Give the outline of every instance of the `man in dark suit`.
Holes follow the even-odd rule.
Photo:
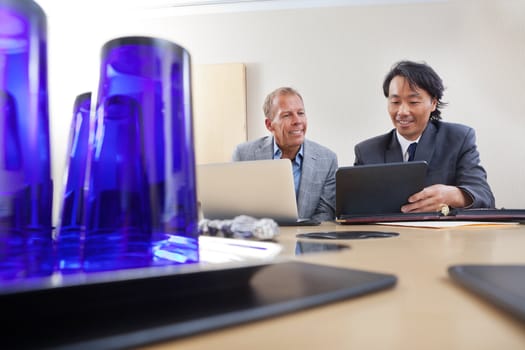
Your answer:
[[[275,90],[266,97],[263,107],[265,118],[265,126],[272,135],[238,145],[234,151],[232,159],[236,161],[242,161],[285,158],[291,160],[293,171],[299,218],[307,218],[320,222],[335,220],[335,173],[338,167],[336,154],[327,148],[305,138],[307,127],[307,120],[302,97],[296,90],[288,87],[282,87]],[[268,181],[278,181],[278,179],[268,179]]]
[[[495,208],[495,200],[487,180],[486,172],[480,164],[480,159],[475,140],[475,130],[467,126],[441,121],[441,109],[445,104],[442,99],[444,87],[441,79],[432,68],[424,63],[401,61],[393,66],[383,82],[383,92],[388,101],[388,111],[395,129],[386,134],[363,141],[355,146],[355,165],[396,162],[412,160],[426,160],[428,165],[425,189],[408,197],[408,203],[401,208],[401,212],[423,212],[438,211],[447,206],[458,208]]]

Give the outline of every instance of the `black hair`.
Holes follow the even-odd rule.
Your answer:
[[[441,101],[445,89],[442,80],[439,76],[430,66],[425,63],[419,63],[405,60],[397,63],[393,66],[386,76],[383,83],[383,92],[385,97],[388,97],[390,84],[393,78],[397,76],[401,76],[407,79],[411,88],[417,88],[425,90],[431,97],[436,99],[437,103],[436,108],[430,115],[430,120],[441,120],[441,113],[440,109],[446,106],[447,103]]]

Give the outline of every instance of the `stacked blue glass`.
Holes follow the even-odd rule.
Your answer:
[[[148,37],[122,37],[107,42],[102,49],[99,86],[97,95],[94,140],[88,156],[85,228],[84,264],[85,270],[100,270],[141,266],[149,262],[153,265],[168,263],[189,263],[198,261],[198,218],[196,192],[195,167],[191,98],[190,56],[185,49],[167,40]]]
[[[52,273],[52,256],[49,247],[51,243],[53,186],[51,174],[47,81],[47,31],[46,16],[40,7],[31,0],[0,0],[0,247],[0,277]]]
[[[91,93],[87,92],[77,96],[74,103],[68,143],[64,180],[65,185],[60,209],[59,222],[55,236],[57,269],[65,273],[77,272],[83,270],[83,264],[82,260],[84,239],[83,231],[85,224],[84,220],[85,212],[84,208],[85,200],[85,177],[91,126]]]
[[[90,130],[90,121],[91,95],[90,91],[77,96],[74,103],[73,112],[73,116],[70,128],[69,138],[64,180],[65,186],[60,216],[60,223],[59,228],[62,230],[79,230],[83,228],[84,222],[84,195],[85,177],[88,149]]]

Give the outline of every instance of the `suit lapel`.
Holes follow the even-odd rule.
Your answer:
[[[396,136],[395,129],[393,129],[390,134],[390,141],[385,151],[385,163],[400,162],[404,161],[403,160],[403,154],[402,156],[400,145],[398,141]]]
[[[262,140],[262,141],[258,146],[258,147],[254,149],[254,159],[257,160],[263,160],[272,159],[273,157],[273,138],[271,137],[267,137]]]
[[[299,184],[298,205],[298,213],[301,218],[305,209],[304,207],[309,201],[307,198],[314,174],[314,165],[318,156],[318,155],[308,142],[305,139],[304,146],[304,156],[302,165],[300,185]]]
[[[420,139],[419,143],[417,147],[415,156],[414,160],[424,160],[430,164],[433,155],[435,150],[436,141],[437,133],[437,129],[433,122],[429,122],[427,126]]]
[[[429,163],[434,153],[435,147],[435,142],[437,135],[437,129],[433,122],[429,122],[422,135],[420,139],[417,147],[415,156],[414,160],[424,160]],[[395,133],[395,128],[391,133],[390,141],[386,149],[385,154],[385,162],[403,162],[403,156],[401,152],[400,146]]]

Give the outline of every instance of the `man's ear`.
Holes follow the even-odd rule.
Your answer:
[[[265,125],[268,131],[273,132],[272,122],[269,118],[265,118]]]
[[[434,98],[432,100],[432,112],[436,110],[437,106],[437,100],[438,99]]]

